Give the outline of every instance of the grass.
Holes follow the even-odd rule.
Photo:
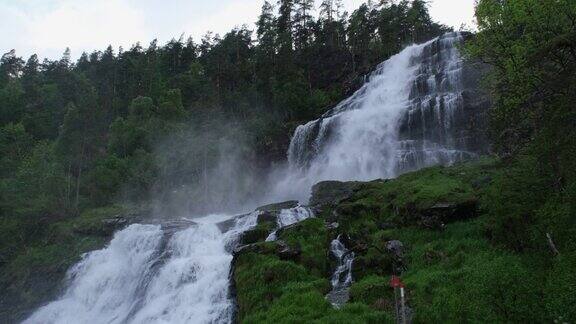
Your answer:
[[[0,231],[2,235],[1,247],[6,257],[0,268],[0,287],[3,291],[2,295],[5,301],[0,309],[0,318],[6,318],[15,321],[23,316],[25,311],[29,310],[47,299],[52,298],[58,292],[67,270],[70,266],[79,261],[83,253],[103,247],[109,239],[103,227],[102,220],[120,215],[126,215],[132,212],[125,207],[121,206],[110,206],[105,208],[100,208],[86,211],[77,217],[46,224],[33,223],[33,220],[8,218],[1,219]]]
[[[444,322],[449,323],[472,322],[506,323],[529,322],[576,321],[576,243],[573,239],[576,235],[576,186],[568,183],[558,191],[539,170],[540,166],[529,156],[521,156],[512,161],[504,162],[489,158],[450,167],[435,167],[404,175],[396,179],[359,184],[352,196],[318,215],[279,232],[279,239],[301,254],[283,260],[278,252],[278,242],[262,242],[274,226],[262,224],[253,231],[252,246],[235,256],[233,273],[238,305],[238,320],[244,323],[393,323],[393,293],[387,282],[400,261],[386,249],[386,242],[399,239],[404,245],[402,280],[406,283],[409,306],[414,309],[414,323]],[[108,239],[101,220],[121,214],[132,214],[125,207],[112,206],[86,212],[78,217],[40,226],[27,219],[0,219],[0,286],[5,291],[4,299],[9,301],[0,312],[10,312],[17,313],[37,303],[54,291],[69,265],[77,261],[82,253],[103,246]],[[346,234],[356,257],[353,266],[354,282],[350,291],[351,301],[340,309],[334,309],[324,297],[330,289],[329,278],[336,264],[329,256],[329,243],[339,234]],[[431,229],[418,222],[437,203],[464,204],[473,200],[477,208],[473,217],[453,217],[441,228]],[[553,255],[545,234],[550,234],[560,254]],[[339,222],[338,229],[327,229],[326,222]]]
[[[244,308],[239,317],[243,323],[295,323],[299,322],[322,323],[385,323],[393,320],[393,300],[388,281],[393,272],[395,257],[386,251],[386,241],[399,239],[405,246],[403,280],[407,286],[409,303],[414,311],[414,323],[443,322],[447,323],[476,322],[498,323],[576,321],[574,306],[576,302],[576,244],[573,238],[576,234],[576,187],[568,185],[561,191],[555,190],[546,175],[540,172],[537,162],[528,156],[519,156],[515,160],[504,162],[490,158],[448,167],[434,167],[407,174],[391,181],[376,181],[360,184],[352,196],[331,209],[324,209],[317,219],[308,220],[282,233],[281,238],[291,246],[301,248],[303,256],[292,261],[281,261],[273,268],[266,266],[276,256],[268,255],[264,261],[255,257],[237,267],[236,277],[248,276],[237,285],[240,303],[257,306]],[[334,310],[324,299],[325,290],[318,283],[327,280],[334,265],[328,263],[329,271],[321,271],[326,265],[328,243],[339,233],[348,234],[356,256],[353,267],[355,281],[351,288],[351,302],[341,310]],[[449,219],[442,229],[425,228],[419,221],[437,203],[464,204],[472,201],[476,207],[473,218],[457,216]],[[550,232],[561,255],[553,256],[547,243],[546,234]],[[323,220],[339,222],[338,230],[326,230]],[[265,281],[278,275],[284,280]],[[261,266],[266,269],[266,276],[260,270]],[[261,293],[248,296],[256,290]]]
[[[279,239],[285,241],[289,246],[297,248],[301,250],[300,256],[296,261],[306,267],[308,271],[317,276],[325,276],[330,272],[329,252],[330,236],[323,220],[318,218],[310,218],[280,232]]]

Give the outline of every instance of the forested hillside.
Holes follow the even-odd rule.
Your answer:
[[[323,1],[321,8],[313,8],[313,0],[282,0],[275,7],[265,1],[255,32],[243,26],[221,36],[208,33],[200,40],[174,39],[163,46],[154,41],[146,47],[136,43],[129,49],[116,51],[112,48],[85,54],[73,63],[68,49],[60,60],[40,62],[35,54],[25,61],[13,51],[3,54],[0,65],[0,115],[2,163],[2,199],[0,206],[3,215],[58,217],[75,214],[84,207],[107,204],[117,197],[122,184],[129,184],[128,198],[143,199],[156,181],[161,167],[151,154],[167,135],[186,131],[186,143],[198,147],[186,158],[186,181],[194,181],[218,154],[216,142],[223,136],[217,129],[238,129],[234,136],[244,137],[262,165],[284,158],[291,130],[300,122],[316,117],[352,90],[372,67],[408,44],[430,39],[447,29],[431,21],[424,1],[402,1],[396,4],[363,5],[348,16],[337,1]],[[314,18],[314,10],[319,10],[319,19]]]
[[[315,187],[310,203],[320,205],[318,217],[279,230],[279,242],[260,241],[243,247],[237,254],[234,275],[237,284],[240,321],[248,323],[261,323],[305,320],[323,323],[387,323],[398,322],[395,293],[390,281],[391,275],[401,275],[406,285],[409,314],[414,323],[573,323],[576,319],[576,245],[574,239],[576,232],[576,110],[574,105],[576,80],[576,1],[520,0],[513,1],[479,0],[476,9],[479,31],[465,48],[466,53],[491,65],[493,69],[484,82],[494,98],[490,129],[495,157],[449,167],[434,167],[403,175],[396,179],[370,182],[320,183]],[[333,258],[328,258],[328,241],[343,237],[355,259],[351,267],[354,280],[350,288],[350,302],[337,312],[324,299],[331,289],[327,277],[335,267]]]
[[[41,60],[36,54],[26,59],[18,56],[18,48],[2,55],[0,66],[0,265],[2,272],[2,288],[26,283],[30,268],[48,266],[48,271],[64,272],[72,256],[95,245],[83,240],[81,251],[70,246],[79,242],[64,235],[57,222],[74,223],[79,215],[92,208],[123,202],[145,203],[151,200],[168,201],[181,198],[191,202],[200,195],[210,196],[209,191],[231,190],[236,183],[217,183],[224,176],[215,170],[224,153],[232,160],[246,160],[241,173],[257,173],[271,164],[283,160],[292,131],[299,123],[317,117],[360,85],[364,76],[376,65],[409,44],[430,39],[443,33],[448,29],[432,21],[423,0],[363,4],[350,14],[343,11],[340,1],[326,0],[316,9],[312,0],[281,0],[277,3],[264,2],[255,30],[242,26],[222,36],[208,32],[201,40],[176,38],[164,45],[154,41],[147,45],[135,44],[130,49],[107,49],[84,54],[74,63],[67,48],[60,60]]]
[[[450,29],[431,20],[425,0],[369,1],[350,13],[345,13],[339,0],[325,0],[315,9],[313,0],[279,0],[276,4],[265,1],[254,31],[244,25],[224,35],[207,34],[199,40],[176,38],[166,44],[135,44],[129,49],[107,49],[84,54],[73,63],[68,49],[58,61],[19,57],[17,49],[1,55],[0,66],[0,322],[21,320],[43,302],[57,299],[65,273],[82,253],[103,247],[115,231],[150,214],[176,216],[231,210],[249,197],[272,189],[254,179],[285,160],[290,138],[296,126],[317,118],[359,88],[374,67],[411,44],[426,42]],[[476,107],[487,100],[466,88],[442,88],[442,80],[450,80],[450,63],[456,62],[464,83],[480,78],[491,102],[489,127],[490,147],[482,150],[491,154],[471,163],[429,168],[397,177],[366,182],[328,182],[315,185],[309,205],[291,208],[305,208],[307,220],[281,228],[280,215],[296,202],[264,206],[261,213],[241,215],[217,225],[253,216],[255,224],[241,229],[237,249],[222,247],[221,256],[233,258],[230,275],[236,321],[251,323],[300,321],[378,323],[394,321],[394,295],[388,284],[391,275],[401,276],[406,285],[408,304],[415,322],[572,322],[576,320],[576,216],[576,0],[478,0],[476,7],[477,31],[455,45],[465,60],[438,59],[444,44],[441,37],[427,54],[445,69],[430,68],[436,93],[454,92]],[[339,311],[327,300],[337,260],[330,256],[334,240],[351,251],[349,295]],[[461,129],[479,127],[472,113],[457,120]],[[431,84],[419,75],[404,80],[422,91]],[[427,102],[430,117],[441,116],[433,108],[449,106]],[[170,236],[183,224],[170,224],[162,235]],[[223,237],[227,231],[208,226]],[[374,145],[390,144],[377,137]]]

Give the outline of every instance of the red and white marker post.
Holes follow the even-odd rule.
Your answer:
[[[396,322],[399,324],[406,324],[406,318],[405,295],[404,285],[398,276],[392,275],[390,282],[390,286],[394,288],[395,297],[396,313]],[[399,304],[398,297],[398,290],[400,295],[400,302]]]

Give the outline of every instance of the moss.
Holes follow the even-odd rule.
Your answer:
[[[136,212],[123,206],[111,206],[107,207],[89,210],[76,217],[62,220],[47,224],[33,224],[24,220],[18,220],[14,226],[1,227],[2,234],[8,234],[2,241],[2,248],[11,252],[0,269],[0,287],[3,291],[2,297],[5,302],[0,309],[0,318],[10,318],[16,321],[28,310],[36,306],[47,299],[52,298],[57,291],[69,267],[80,260],[83,253],[103,247],[110,238],[103,231],[102,220],[119,215],[129,215]],[[5,244],[3,240],[23,243],[19,239],[22,235],[29,236],[25,240],[25,244]],[[2,224],[15,221],[1,218]]]
[[[286,293],[274,304],[264,312],[259,312],[252,314],[243,321],[243,323],[338,323],[346,324],[351,323],[394,323],[389,315],[383,312],[376,311],[362,304],[349,304],[340,310],[335,310],[326,300],[323,295],[314,291],[304,293]]]
[[[116,228],[108,226],[103,222],[108,219],[112,219],[116,218],[123,219],[127,222],[131,221],[131,219],[147,213],[150,211],[146,208],[148,207],[120,205],[111,205],[109,206],[85,210],[77,217],[71,218],[51,224],[50,230],[54,232],[59,232],[56,234],[64,235],[68,233],[74,233],[88,235],[104,236],[106,237],[111,236]]]
[[[393,272],[393,258],[387,253],[384,250],[373,247],[369,247],[367,250],[357,254],[352,269],[354,278],[359,280],[367,276],[374,275],[387,275]]]
[[[297,247],[301,250],[301,254],[297,261],[304,266],[313,274],[321,277],[326,276],[329,271],[329,247],[330,239],[328,231],[323,220],[316,218],[310,218],[281,231],[278,238],[284,241],[290,246]]]
[[[351,301],[355,302],[359,302],[373,307],[383,309],[381,310],[394,311],[386,306],[394,306],[394,297],[393,290],[389,284],[390,277],[373,276],[375,275],[361,279],[363,280],[354,283],[351,287],[350,292]]]
[[[276,256],[260,254],[249,252],[238,255],[235,261],[234,278],[237,289],[237,300],[239,311],[239,318],[243,318],[250,314],[260,311],[268,307],[273,301],[281,296],[285,287],[290,283],[301,283],[312,282],[319,279],[308,274],[305,268],[292,262],[279,260]],[[313,286],[308,287],[313,290]]]
[[[251,244],[264,241],[275,228],[275,224],[271,222],[262,222],[252,229],[245,232],[242,236],[242,244]]]
[[[576,308],[572,306],[576,304],[576,252],[572,251],[573,252],[560,255],[553,262],[551,270],[547,275],[546,286],[544,290],[544,298],[543,302],[549,315],[551,320],[556,320],[563,323],[565,322],[572,323],[576,321]]]
[[[495,250],[481,234],[481,226],[464,223],[457,223],[448,226],[445,232],[413,230],[399,230],[397,234],[410,247],[408,256],[409,262],[408,269],[403,278],[409,290],[411,304],[416,310],[416,321],[446,321],[451,322],[474,321],[503,322],[523,322],[539,318],[542,313],[537,300],[539,288],[533,284],[535,279],[519,258],[505,251]]]
[[[274,253],[275,242],[257,243],[247,251],[243,251],[235,257],[234,276],[237,291],[238,319],[243,323],[300,323],[304,322],[317,323],[390,323],[388,314],[362,305],[349,305],[341,310],[335,310],[323,297],[330,291],[328,261],[329,234],[323,220],[312,218],[280,231],[279,238],[291,246],[298,246],[302,252],[298,259],[294,261],[280,260]]]

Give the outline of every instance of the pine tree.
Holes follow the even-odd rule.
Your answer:
[[[293,38],[292,34],[293,26],[293,16],[294,0],[278,0],[279,10],[279,16],[277,21],[278,46],[280,55],[287,60],[291,55],[293,48]]]
[[[0,59],[0,88],[4,86],[11,79],[18,77],[24,64],[24,62],[21,58],[16,56],[15,50],[14,49],[2,55]]]
[[[311,37],[314,23],[313,19],[312,12],[314,8],[314,0],[295,0],[294,3],[293,28],[294,41],[296,49],[300,51],[308,45]]]

